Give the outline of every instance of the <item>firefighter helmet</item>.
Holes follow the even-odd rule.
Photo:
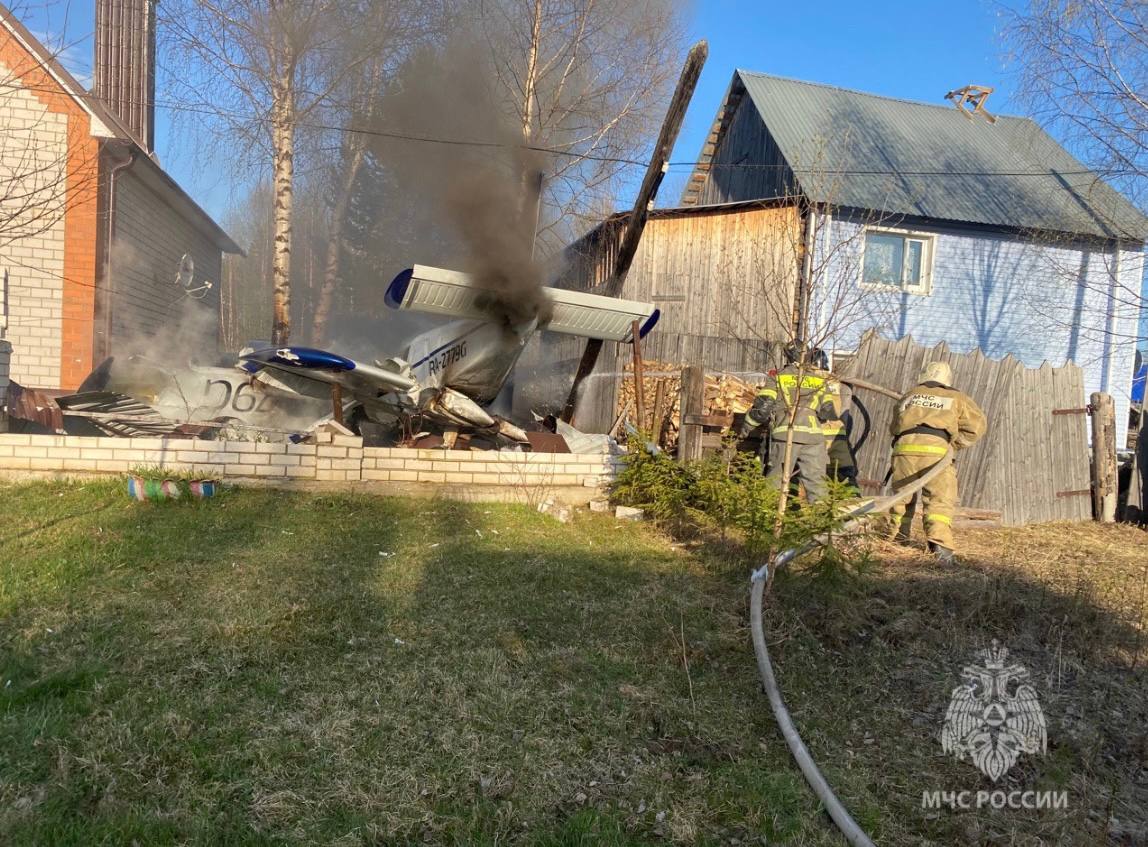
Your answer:
[[[939,361],[927,363],[922,372],[920,380],[922,383],[929,382],[934,382],[946,387],[951,387],[953,379],[951,367],[947,362]]]

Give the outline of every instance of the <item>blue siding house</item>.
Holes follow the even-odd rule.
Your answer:
[[[1084,370],[1086,390],[1112,393],[1117,406],[1118,444],[1124,439],[1131,395],[1148,220],[1117,191],[1081,164],[1029,119],[967,112],[951,106],[907,101],[743,71],[737,71],[681,202],[700,209],[735,202],[788,198],[801,210],[805,256],[801,277],[809,305],[794,321],[797,335],[840,355],[854,350],[865,331],[874,330],[889,338],[908,336],[928,347],[944,340],[957,353],[979,348],[989,357],[1014,356],[1029,366],[1075,362]]]

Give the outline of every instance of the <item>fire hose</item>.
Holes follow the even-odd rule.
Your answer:
[[[793,757],[809,785],[847,841],[855,847],[874,847],[872,840],[867,836],[835,794],[818,767],[801,737],[785,704],[772,667],[763,629],[763,594],[771,573],[775,574],[800,556],[826,543],[831,534],[848,532],[859,527],[874,514],[882,512],[911,497],[952,463],[953,453],[951,447],[944,456],[917,480],[891,496],[867,500],[843,515],[846,521],[840,528],[823,533],[799,546],[781,552],[751,575],[751,604],[750,617],[752,638],[760,677],[777,723]]]

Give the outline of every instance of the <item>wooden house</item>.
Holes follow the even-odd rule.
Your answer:
[[[1131,203],[1028,119],[962,111],[950,105],[915,102],[737,70],[678,207],[654,213],[622,296],[653,299],[665,316],[645,345],[650,357],[707,365],[710,369],[754,370],[771,364],[767,345],[796,336],[816,342],[834,354],[851,354],[866,331],[963,352],[978,349],[993,360],[1011,354],[1028,368],[1074,362],[1083,369],[1085,391],[1107,391],[1116,399],[1121,442],[1127,418],[1148,221]],[[571,246],[567,285],[591,288],[607,274],[620,218],[613,218]],[[597,372],[617,373],[620,360],[604,355]],[[596,410],[588,419],[599,425],[604,417]]]

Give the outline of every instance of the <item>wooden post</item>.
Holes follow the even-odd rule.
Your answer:
[[[1092,429],[1092,458],[1091,469],[1094,518],[1102,523],[1115,521],[1118,488],[1115,434],[1115,415],[1114,402],[1111,396],[1102,392],[1094,392],[1090,398]]]
[[[332,383],[331,390],[332,411],[334,421],[344,427],[343,405],[341,385],[338,383]]]
[[[651,430],[651,439],[657,446],[662,446],[665,414],[666,384],[665,379],[659,378],[655,384],[655,394]]]
[[[703,415],[705,398],[705,369],[697,365],[684,368],[681,375],[680,412],[680,423],[678,443],[678,460],[683,463],[701,458],[703,428],[701,424],[686,421],[695,421]]]
[[[1139,415],[1134,453],[1124,520],[1142,525],[1146,523],[1146,514],[1148,514],[1148,484],[1148,437],[1148,414],[1142,409]]]
[[[6,309],[5,290],[0,287],[0,433],[8,433],[8,418],[6,412],[7,395],[10,382],[10,364],[12,348],[10,343],[4,339],[7,313]],[[5,286],[7,282],[7,271],[5,271],[2,280]]]
[[[632,324],[632,349],[635,388],[635,411],[637,422],[638,431],[644,431],[645,421],[644,376],[640,344],[640,323],[636,319]]]
[[[668,169],[668,162],[708,53],[708,45],[703,39],[693,46],[689,52],[672,98],[649,164],[620,242],[613,272],[600,293],[612,297],[620,296],[625,279],[637,251],[639,242],[659,187]],[[566,423],[572,423],[575,415],[580,385],[592,372],[604,343],[598,339],[588,339],[561,416]]]

